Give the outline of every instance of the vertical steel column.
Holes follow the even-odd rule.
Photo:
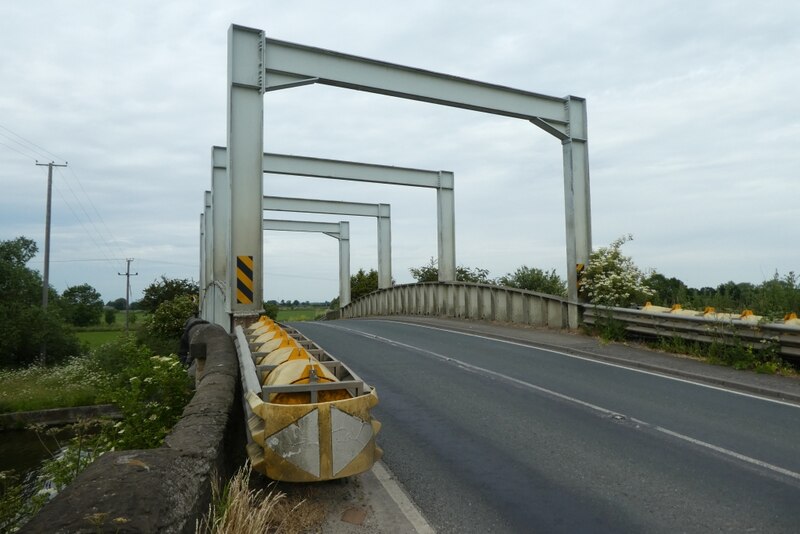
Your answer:
[[[569,138],[562,140],[563,150],[566,229],[568,297],[571,302],[578,302],[578,271],[588,264],[591,247],[591,223],[587,120],[585,99],[569,96],[565,104],[568,118],[567,134]],[[570,304],[568,310],[568,328],[578,328],[578,305]]]
[[[378,287],[382,289],[392,287],[391,258],[391,217],[389,204],[378,204],[377,230],[378,232],[378,272],[379,278],[378,283]]]
[[[203,319],[211,321],[213,311],[213,307],[208,305],[213,300],[209,291],[209,286],[213,280],[213,216],[212,191],[205,191],[205,207],[203,227],[203,232],[204,238],[201,246],[203,251],[202,258],[203,264],[201,268],[201,272],[203,276],[201,280],[201,298],[200,305]]]
[[[201,318],[206,319],[206,310],[204,309],[205,293],[205,288],[207,283],[206,258],[206,222],[208,211],[208,207],[206,207],[205,212],[200,214],[200,228],[199,251],[199,305],[198,305]]]
[[[438,281],[456,281],[455,240],[454,188],[454,176],[452,172],[439,171],[439,185],[437,189],[437,212],[438,256]]]
[[[258,30],[232,25],[228,34],[227,167],[230,183],[230,249],[228,255],[228,284],[227,299],[229,303],[232,317],[257,315],[263,306],[263,258],[262,211],[263,182],[262,175],[263,143],[263,97],[264,67],[263,62],[264,34]]]
[[[230,333],[230,318],[228,264],[230,245],[230,212],[231,208],[230,193],[230,183],[227,171],[227,160],[226,149],[218,147],[212,147],[212,196],[211,245],[209,249],[212,268],[208,276],[211,286],[207,289],[210,294],[210,317],[209,321],[222,326]]]
[[[351,298],[350,275],[350,251],[349,228],[349,222],[343,221],[339,221],[340,226],[338,239],[339,241],[339,262],[340,284],[340,303],[339,301],[340,308],[350,304]]]

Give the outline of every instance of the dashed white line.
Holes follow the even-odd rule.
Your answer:
[[[626,416],[594,404],[494,371],[467,363],[426,349],[346,327],[325,324],[328,327],[345,331],[380,342],[404,348],[454,364],[468,371],[487,375],[526,388],[531,389],[592,410],[607,416],[614,416],[623,417],[635,423],[694,445],[705,448],[746,463],[795,479],[800,481],[800,473],[795,472],[736,452],[647,422]],[[531,346],[485,337],[487,339],[524,346]],[[548,351],[561,354],[556,351]]]

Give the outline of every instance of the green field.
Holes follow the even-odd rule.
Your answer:
[[[124,330],[118,329],[113,329],[115,330],[90,331],[89,330],[76,332],[77,337],[83,342],[88,344],[89,348],[95,348],[107,343],[115,340],[124,335]]]
[[[286,308],[280,308],[277,317],[277,321],[283,322],[298,321],[312,321],[325,314],[327,308],[323,306],[321,307],[308,307]]]

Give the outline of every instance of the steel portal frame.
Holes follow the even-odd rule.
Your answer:
[[[392,286],[391,265],[391,209],[389,204],[372,204],[368,203],[296,198],[263,196],[263,211],[282,211],[304,213],[346,215],[377,218],[378,275],[379,289],[388,288]],[[343,298],[339,302],[343,306]]]
[[[339,286],[340,306],[345,306],[350,303],[351,298],[350,275],[350,255],[349,222],[343,221],[336,223],[309,221],[294,221],[271,219],[263,219],[262,229],[266,231],[281,231],[302,232],[323,233],[337,239],[339,243]]]
[[[452,171],[438,170],[431,170],[301,156],[272,153],[263,153],[263,173],[342,180],[437,189],[437,217],[438,277],[439,281],[456,281],[455,240],[454,175]],[[226,147],[212,147],[213,168],[226,169],[227,162]]]
[[[232,25],[228,32],[227,149],[227,167],[230,178],[230,248],[227,261],[231,263],[236,256],[247,255],[254,257],[254,304],[230,303],[233,314],[255,315],[263,296],[263,247],[259,214],[263,187],[261,178],[263,146],[263,93],[316,83],[410,99],[527,120],[561,140],[564,171],[568,296],[573,303],[569,310],[569,327],[578,327],[578,305],[577,269],[588,262],[591,246],[591,226],[586,99],[570,96],[560,98],[383,62],[268,38],[262,30]],[[233,268],[228,266],[228,286],[233,287]]]

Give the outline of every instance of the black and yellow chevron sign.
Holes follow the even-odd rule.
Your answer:
[[[253,280],[253,256],[237,256],[237,266],[236,270],[237,280],[237,304],[252,304],[254,295],[253,289],[254,285]]]

